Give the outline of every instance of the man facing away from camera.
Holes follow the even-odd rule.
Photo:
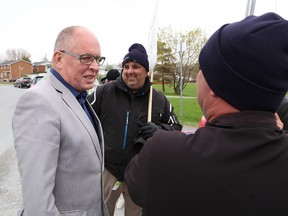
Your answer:
[[[101,57],[101,51],[99,42],[95,35],[85,27],[77,26],[71,26],[62,30],[56,39],[51,70],[45,76],[35,87],[24,92],[17,105],[13,119],[13,129],[15,146],[21,180],[23,201],[23,208],[18,214],[25,216],[98,216],[109,215],[104,203],[102,174],[104,169],[104,149],[102,128],[98,118],[86,99],[87,90],[92,88],[100,66],[106,58]]]
[[[162,130],[172,131],[174,130],[181,131],[182,127],[178,120],[168,99],[161,93],[153,89],[151,122],[147,122],[149,94],[151,83],[148,76],[149,66],[148,56],[145,49],[141,44],[135,43],[130,46],[129,51],[124,57],[122,65],[123,69],[121,74],[115,81],[107,83],[98,87],[96,93],[96,101],[94,93],[88,96],[88,100],[92,103],[93,108],[99,117],[103,127],[105,143],[105,160],[104,183],[104,191],[105,201],[110,215],[114,215],[115,204],[122,191],[125,202],[125,216],[134,216],[141,215],[142,208],[134,204],[131,200],[125,183],[124,174],[127,165],[130,160],[141,148],[146,139],[152,136],[155,131]]]
[[[269,216],[273,215],[282,216],[288,215],[288,136],[286,131],[279,128],[276,123],[275,113],[288,90],[288,22],[275,13],[269,13],[259,16],[250,16],[239,22],[224,25],[214,33],[200,52],[199,61],[201,68],[197,77],[198,91],[198,101],[207,121],[206,125],[190,135],[175,132],[157,131],[144,145],[140,153],[131,160],[126,170],[125,179],[131,197],[134,202],[143,208],[143,215],[156,216],[163,215],[168,216],[183,215],[206,216],[246,216],[254,215]]]

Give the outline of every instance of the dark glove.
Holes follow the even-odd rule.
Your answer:
[[[141,135],[145,140],[151,137],[152,137],[153,134],[161,128],[154,123],[152,122],[147,122],[145,125],[140,128],[139,127],[139,131]]]
[[[146,140],[142,137],[138,137],[140,138],[136,138],[134,141],[133,154],[133,156],[139,153],[144,145]]]

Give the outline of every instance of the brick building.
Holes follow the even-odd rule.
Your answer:
[[[33,72],[33,68],[32,63],[22,60],[12,61],[14,60],[11,60],[7,61],[0,63],[0,81],[12,81],[17,79],[21,77],[25,77]]]
[[[46,73],[50,70],[51,66],[51,62],[49,61],[42,61],[40,62],[34,62],[33,65],[33,73]]]

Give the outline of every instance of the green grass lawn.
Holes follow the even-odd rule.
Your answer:
[[[197,97],[197,88],[196,83],[189,83],[185,88],[182,93],[183,96],[192,97]],[[167,96],[178,96],[180,95],[176,95],[174,92],[173,86],[169,84],[165,84],[165,92],[163,92],[162,85],[163,84],[153,84],[153,88],[154,88],[162,92]]]
[[[13,83],[11,82],[6,82],[0,81],[0,84],[5,85],[13,85]]]
[[[162,91],[162,85],[160,84],[153,84],[153,87],[158,90],[164,93],[167,97],[170,102],[173,106],[176,114],[180,122],[184,125],[191,125],[197,127],[200,121],[202,114],[202,112],[198,104],[196,96],[197,96],[196,84],[194,83],[189,83],[183,91],[182,96],[183,94],[182,101],[182,114],[181,116],[180,109],[180,104],[181,100],[179,96],[174,93],[174,91],[173,87],[168,84],[165,85],[165,92]],[[178,96],[178,98],[172,97],[168,97],[171,96]],[[185,98],[187,97],[193,97],[191,98]]]

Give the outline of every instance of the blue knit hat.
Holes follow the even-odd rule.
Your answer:
[[[127,62],[132,61],[136,62],[140,64],[145,68],[148,73],[149,69],[149,65],[148,56],[146,50],[143,46],[143,45],[136,43],[135,43],[131,45],[128,51],[129,51],[124,57],[122,65],[122,68]]]
[[[259,110],[273,112],[277,110],[288,89],[288,21],[274,13],[267,13],[260,16],[249,16],[239,22],[224,25],[213,34],[200,52],[199,61],[202,72],[209,86],[217,95],[237,109],[242,110]]]

